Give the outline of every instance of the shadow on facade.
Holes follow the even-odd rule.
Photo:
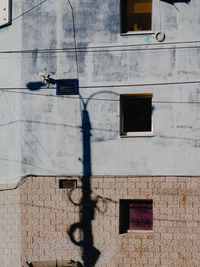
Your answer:
[[[170,4],[179,3],[187,3],[188,4],[192,1],[190,0],[162,0],[160,1],[166,2]]]
[[[49,76],[46,81],[45,83],[45,79],[43,82],[39,81],[33,82],[28,82],[26,85],[28,89],[34,91],[46,88],[49,88],[54,85],[58,82],[58,80],[50,78]]]
[[[88,111],[86,109],[86,105],[84,105],[84,109],[82,112],[82,126],[83,158],[83,177],[81,178],[82,186],[82,198],[79,204],[80,210],[80,222],[73,224],[70,228],[68,232],[70,238],[73,243],[78,246],[82,247],[82,259],[85,267],[93,267],[97,261],[100,255],[100,251],[94,247],[93,241],[92,226],[92,220],[94,219],[94,215],[96,206],[96,200],[92,200],[91,195],[92,191],[91,190],[91,183],[90,179],[91,173],[91,143],[90,145],[91,127],[90,120]],[[77,241],[74,236],[76,230],[79,230],[82,234],[81,240]],[[71,199],[70,195],[69,197],[70,201]]]
[[[82,197],[79,204],[74,203],[71,197],[71,194],[74,189],[68,192],[68,197],[71,202],[75,205],[79,205],[80,217],[80,221],[70,226],[68,230],[68,234],[72,242],[76,245],[81,247],[83,264],[86,267],[93,267],[96,263],[99,258],[101,253],[98,249],[94,247],[94,243],[92,229],[92,222],[95,216],[95,209],[105,214],[109,202],[113,202],[111,199],[102,197],[97,195],[95,199],[92,199],[91,194],[92,194],[91,183],[92,168],[91,157],[91,126],[90,117],[87,109],[87,105],[89,101],[94,95],[99,93],[94,93],[85,103],[81,97],[81,99],[84,107],[81,113],[82,117],[82,132],[83,154],[83,175],[81,179],[81,183]],[[81,240],[77,241],[75,237],[75,232],[78,231],[82,234],[80,236]],[[104,210],[100,210],[97,204],[101,201],[103,202]]]
[[[191,0],[159,0],[165,2],[174,6],[179,13],[179,10],[177,6],[174,4],[179,3],[184,3],[189,4]]]
[[[32,91],[38,90],[44,86],[45,85],[41,82],[39,81],[37,82],[30,82],[26,84],[26,85],[29,90],[34,90]]]
[[[69,237],[73,244],[80,247],[82,254],[82,261],[84,267],[94,267],[99,258],[101,253],[94,245],[93,233],[92,228],[92,222],[95,217],[95,211],[106,213],[109,202],[114,202],[113,200],[108,198],[104,198],[98,195],[94,198],[92,198],[91,178],[92,174],[91,146],[91,130],[92,130],[89,113],[87,109],[88,104],[90,99],[97,94],[106,93],[118,95],[118,94],[108,91],[102,91],[93,94],[84,102],[80,95],[80,98],[84,107],[81,111],[82,123],[81,127],[82,131],[82,146],[83,150],[82,154],[83,176],[80,178],[81,182],[81,199],[79,203],[75,203],[72,198],[72,193],[75,189],[69,190],[67,195],[72,204],[79,207],[79,211],[80,221],[73,224],[69,227],[68,232]],[[33,90],[40,89],[40,84],[30,82],[32,83],[26,84],[28,88]],[[79,232],[81,237],[77,241],[76,234],[77,232]],[[101,207],[101,203],[103,204],[103,208]],[[67,125],[61,125],[64,126],[69,126]]]

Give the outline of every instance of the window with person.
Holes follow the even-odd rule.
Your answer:
[[[152,31],[152,0],[121,0],[121,33],[134,32]]]

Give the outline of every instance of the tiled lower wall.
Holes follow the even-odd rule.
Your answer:
[[[59,178],[49,177],[35,177],[33,178],[28,178],[26,182],[21,187],[21,204],[22,246],[22,262],[29,261],[41,261],[77,259],[79,258],[79,247],[73,245],[68,236],[67,229],[70,225],[79,220],[79,214],[78,210],[68,199],[66,189],[59,189],[58,185]]]
[[[59,180],[65,177],[28,177],[20,187],[21,224],[16,218],[19,218],[18,204],[13,212],[18,226],[15,230],[6,229],[7,238],[0,240],[0,261],[2,267],[6,266],[11,267],[12,265],[6,264],[6,260],[10,260],[9,255],[19,261],[20,253],[22,260],[22,267],[26,260],[30,261],[37,260],[67,260],[72,259],[86,262],[84,266],[111,267],[162,266],[200,266],[200,177],[101,177],[83,178],[73,177],[77,182],[78,187],[74,190],[66,189],[59,189]],[[135,232],[119,234],[119,199],[153,199],[153,232]],[[2,203],[6,203],[6,195],[18,194],[11,192],[0,192]],[[5,220],[1,219],[2,228],[0,234],[2,238],[5,234],[3,230],[9,216]],[[21,235],[21,248],[11,248],[20,242]],[[7,212],[2,206],[2,216]],[[84,235],[79,228],[84,228]],[[15,240],[10,237],[17,235]],[[6,255],[3,259],[1,255]]]
[[[16,186],[14,185],[5,185],[1,184],[0,187],[0,266],[3,267],[12,267],[10,266],[20,267],[21,265],[21,224],[20,201],[20,197],[19,190],[7,190]]]

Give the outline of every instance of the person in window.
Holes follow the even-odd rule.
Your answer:
[[[133,30],[136,31],[142,31],[142,27],[140,27],[139,28],[138,23],[134,23],[134,25]]]

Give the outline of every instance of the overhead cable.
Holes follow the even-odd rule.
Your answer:
[[[101,46],[81,47],[77,47],[61,48],[41,49],[37,49],[17,50],[10,50],[0,51],[0,54],[13,54],[38,53],[55,53],[76,52],[82,52],[86,53],[91,52],[104,52],[133,51],[143,51],[147,50],[149,51],[154,50],[158,50],[183,49],[187,49],[200,48],[200,46],[179,46],[167,47],[163,45],[167,45],[186,44],[196,44],[200,43],[200,41],[187,41],[185,42],[171,42],[159,44],[158,43],[144,44],[121,45],[109,46]],[[142,46],[146,46],[148,47],[147,48],[131,48],[134,47],[140,47]],[[148,48],[152,46],[160,46],[158,47]],[[101,50],[95,50],[97,49],[103,49]],[[124,49],[124,48],[128,48],[129,49]]]
[[[12,91],[6,90],[2,92],[5,93],[10,93],[21,94],[34,96],[43,97],[51,97],[60,99],[64,97],[65,98],[75,100],[79,100],[79,96],[67,95],[61,95],[43,94],[38,94],[26,92]],[[200,101],[162,101],[154,100],[156,101],[152,101],[152,103],[163,104],[200,104]],[[89,99],[92,101],[101,101],[116,102],[120,102],[120,100],[119,99],[105,98],[98,98],[82,97],[83,100],[87,100]]]
[[[168,82],[151,83],[147,83],[129,84],[118,84],[100,85],[80,86],[78,87],[81,89],[87,89],[104,88],[118,88],[122,87],[124,88],[129,87],[133,87],[150,86],[157,86],[172,85],[176,85],[193,84],[200,84],[200,80],[195,80],[197,81],[186,81]],[[23,90],[27,89],[32,90],[30,89],[26,87],[20,87],[16,88],[12,87],[2,87],[0,90]],[[45,87],[43,88],[39,87],[41,88],[34,88],[33,90],[55,90],[55,88],[49,88]]]
[[[31,8],[23,13],[17,16],[10,21],[12,22],[20,18],[21,17],[22,17],[33,10],[34,9],[46,2],[49,0],[43,0],[43,1],[36,5]]]

